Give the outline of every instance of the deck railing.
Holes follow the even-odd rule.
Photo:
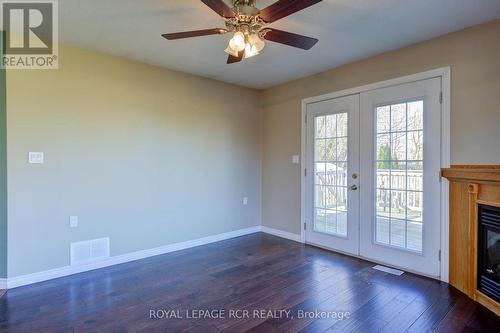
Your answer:
[[[407,209],[413,211],[418,212],[422,212],[423,198],[422,185],[423,175],[422,171],[404,170],[377,170],[377,178],[376,182],[378,190],[376,196],[377,209],[388,212],[391,206],[393,210],[404,211]],[[347,174],[346,170],[338,170],[320,171],[316,172],[317,186],[317,204],[321,207],[333,209],[345,209],[347,202]]]

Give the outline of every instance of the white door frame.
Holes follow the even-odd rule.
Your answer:
[[[451,161],[450,140],[451,96],[451,67],[440,68],[415,74],[361,86],[314,97],[308,98],[302,100],[301,166],[302,173],[301,182],[301,220],[300,218],[301,241],[305,243],[306,203],[306,177],[305,170],[307,161],[306,160],[307,126],[306,122],[307,110],[307,104],[313,103],[360,93],[372,90],[394,86],[417,81],[440,77],[442,80],[442,93],[441,116],[442,120],[441,124],[441,149],[442,153],[441,160],[441,168],[449,168]],[[449,182],[445,179],[441,177],[441,243],[440,280],[444,282],[449,282]]]

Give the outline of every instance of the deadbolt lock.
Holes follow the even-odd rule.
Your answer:
[[[352,179],[357,179],[358,178],[358,174],[357,173],[353,173],[352,175]]]

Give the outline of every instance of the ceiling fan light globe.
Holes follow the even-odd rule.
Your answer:
[[[235,50],[236,52],[237,48],[236,45],[235,46],[234,41],[232,38],[229,42],[229,46],[228,46],[231,50]]]
[[[253,52],[255,53],[250,53],[249,55],[245,55],[245,58],[249,58],[259,55],[259,53],[257,52]]]
[[[252,44],[256,44],[259,40],[260,42],[260,39],[258,35],[257,34],[254,34],[250,35],[248,41]]]
[[[234,39],[231,39],[229,43],[229,47],[237,52],[243,51],[245,48],[245,43],[239,44],[237,44]]]
[[[251,53],[252,49],[252,45],[248,43],[247,43],[245,47],[245,53]]]
[[[245,46],[245,37],[243,33],[241,32],[236,32],[233,37],[232,39],[235,46],[239,48],[242,47],[241,49],[242,51]]]
[[[265,42],[259,39],[256,43],[253,44],[253,46],[257,51],[258,52],[262,51],[263,50],[265,46]]]
[[[249,44],[247,44],[245,48],[245,53],[244,58],[249,58],[258,55],[259,53],[253,45]]]
[[[238,55],[239,55],[237,50],[235,50],[230,47],[229,47],[225,49],[225,52],[230,55],[234,57],[238,57]]]
[[[265,46],[265,44],[259,36],[258,34],[253,34],[251,35],[250,35],[248,40],[254,49],[255,47],[256,52],[260,52]]]

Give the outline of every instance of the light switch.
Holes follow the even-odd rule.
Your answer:
[[[69,225],[70,223],[70,228],[74,228],[78,227],[78,216],[70,216],[70,220]]]
[[[248,205],[248,199],[249,198],[245,197],[243,199],[243,205]]]
[[[292,158],[292,163],[295,164],[299,164],[300,162],[300,156],[298,155],[293,155]]]
[[[29,152],[29,163],[32,164],[43,164],[44,162],[44,153],[42,152]]]

